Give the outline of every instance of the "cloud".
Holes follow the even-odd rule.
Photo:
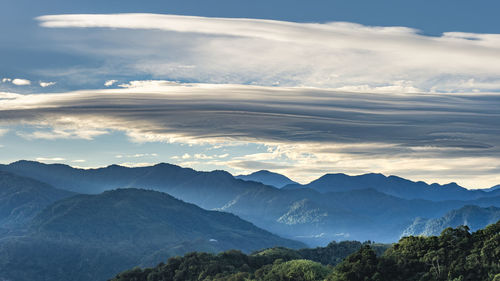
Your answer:
[[[125,163],[120,163],[117,165],[128,167],[144,167],[151,166],[155,165],[155,163],[145,162],[123,162]]]
[[[31,81],[26,79],[24,79],[16,78],[11,81],[11,83],[15,85],[22,86],[31,85]]]
[[[46,162],[51,162],[64,161],[67,159],[60,157],[54,157],[50,158],[44,157],[39,157],[35,159],[37,160],[35,161]]]
[[[195,159],[199,159],[206,160],[215,158],[213,156],[209,156],[205,154],[201,153],[197,154],[194,154],[194,157]]]
[[[83,159],[75,159],[77,160],[73,160],[70,162],[75,163],[83,163],[87,161]]]
[[[290,164],[279,164],[266,162],[254,161],[235,161],[231,163],[229,163],[230,166],[235,167],[241,169],[252,171],[261,170],[285,170],[289,168],[291,168]]]
[[[5,83],[10,82],[13,80],[9,78],[2,78],[2,82]]]
[[[116,80],[107,80],[106,82],[105,80],[104,86],[109,87],[113,85],[117,82],[119,81]]]
[[[381,172],[403,176],[417,180],[458,181],[470,187],[489,186],[500,179],[500,128],[499,122],[500,94],[450,94],[414,93],[397,94],[340,92],[326,89],[271,87],[239,85],[187,84],[152,83],[152,86],[70,92],[66,93],[22,95],[9,93],[0,95],[0,126],[14,126],[17,134],[33,139],[94,139],[104,134],[125,133],[132,142],[175,142],[216,147],[233,146],[247,152],[228,155],[183,154],[176,160],[197,160],[185,163],[196,165],[204,163],[245,171],[255,168],[271,168],[303,182],[310,180],[326,172],[341,172],[352,173]],[[245,147],[249,144],[263,145],[266,149],[255,154]]]
[[[345,22],[315,23],[300,23],[272,20],[198,17],[188,16],[147,14],[81,14],[77,15],[48,15],[37,18],[41,26],[49,28],[79,28],[76,35],[70,37],[64,36],[64,40],[72,40],[75,51],[89,55],[105,58],[108,63],[102,68],[115,74],[132,76],[138,73],[168,78],[172,80],[264,85],[271,86],[299,86],[329,88],[361,92],[447,92],[500,91],[500,35],[447,32],[437,37],[420,34],[418,30],[404,27],[377,27]]]
[[[0,137],[4,136],[9,130],[8,129],[4,129],[0,128]]]
[[[56,82],[46,82],[40,81],[39,84],[42,88],[43,86],[43,88],[52,86],[56,84]]]
[[[156,153],[140,153],[136,154],[131,154],[127,155],[119,154],[121,155],[116,155],[115,158],[135,158],[152,157],[156,157],[159,155]]]
[[[37,125],[38,124],[36,129],[44,128],[44,130],[36,130],[29,132],[17,132],[17,136],[18,135],[26,139],[44,139],[48,140],[65,139],[83,139],[90,140],[98,136],[104,135],[109,133],[105,128],[89,128],[84,125],[73,124],[76,126],[68,125],[68,120],[63,119],[54,122],[58,124],[56,127],[52,127],[51,123],[47,123],[46,121],[36,121]]]

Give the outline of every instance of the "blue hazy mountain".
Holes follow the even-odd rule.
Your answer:
[[[413,182],[396,177],[387,177],[375,174],[357,177],[342,176],[346,181],[373,178],[377,185],[371,185],[372,181],[363,180],[370,188],[361,189],[362,185],[343,187],[339,184],[337,189],[332,189],[330,185],[319,185],[331,176],[326,176],[308,185],[294,187],[290,185],[280,189],[257,182],[238,179],[223,171],[201,172],[168,164],[160,164],[148,167],[130,168],[113,165],[105,168],[84,170],[57,164],[50,165],[28,161],[19,161],[8,165],[0,166],[0,170],[5,170],[46,182],[58,188],[92,194],[115,188],[144,188],[165,192],[183,201],[195,204],[205,209],[220,210],[232,213],[262,228],[284,237],[305,242],[312,246],[325,245],[333,240],[373,240],[383,242],[395,242],[406,228],[418,217],[435,218],[441,217],[451,210],[460,208],[466,205],[475,205],[483,207],[495,206],[500,207],[500,196],[497,192],[469,191],[455,185],[445,186],[430,185],[420,182]],[[413,198],[430,194],[439,194],[441,201]],[[446,199],[457,197],[466,199],[456,200]],[[387,188],[383,186],[382,182],[388,182]]]
[[[291,190],[280,190],[264,193],[245,193],[220,209],[237,214],[241,217],[254,223],[258,226],[269,230],[282,236],[300,240],[313,245],[323,245],[332,240],[373,240],[383,242],[392,242],[397,241],[404,230],[417,217],[436,218],[442,216],[451,210],[460,208],[466,205],[476,205],[484,207],[494,206],[500,207],[500,197],[487,197],[469,201],[451,200],[437,202],[433,201],[418,199],[409,200],[382,193],[373,189],[362,189],[342,192],[320,193],[311,189],[303,188]]]
[[[74,195],[74,193],[68,191],[57,189],[45,183],[39,181],[5,172],[0,172],[0,228],[9,229],[21,227],[33,218],[37,213],[50,204],[58,200]]]
[[[339,173],[337,174],[327,174],[305,185],[290,185],[283,188],[287,189],[300,188],[310,188],[318,191],[322,193],[350,191],[351,190],[371,188],[384,193],[406,199],[423,199],[435,201],[450,200],[469,200],[491,196],[500,196],[500,191],[494,191],[494,195],[482,190],[469,190],[460,186],[455,183],[451,183],[443,185],[435,184],[430,184],[420,181],[416,182],[395,176],[387,176],[380,174],[373,173],[354,176]]]
[[[484,191],[489,192],[493,191],[500,190],[500,185],[496,185],[492,187],[487,189],[484,189]]]
[[[261,170],[247,175],[241,175],[235,176],[235,178],[240,179],[247,181],[253,181],[262,183],[266,185],[270,185],[279,188],[281,188],[287,185],[294,184],[298,184],[287,177],[283,175],[265,170]]]
[[[4,170],[36,179],[60,188],[83,194],[97,194],[107,190],[122,188],[140,188],[151,189],[164,192],[188,202],[194,203],[206,209],[212,209],[220,207],[232,200],[237,196],[249,190],[268,190],[274,188],[260,183],[235,179],[230,173],[223,171],[199,172],[189,168],[184,168],[174,165],[163,163],[147,167],[130,168],[117,165],[112,165],[104,168],[94,169],[77,169],[63,164],[47,164],[31,161],[20,161],[7,165],[0,166],[0,170]]]
[[[468,226],[471,231],[476,231],[496,222],[500,220],[500,208],[496,207],[491,207],[483,208],[472,205],[468,205],[456,210],[452,210],[441,217],[432,219],[416,218],[414,222],[403,232],[402,236],[419,235],[429,236],[438,235],[446,228],[450,227],[454,228],[463,225]]]
[[[258,227],[232,214],[215,211],[208,211],[176,199],[166,193],[136,189],[119,189],[96,195],[78,195],[58,201],[48,206],[33,219],[28,228],[28,233],[23,236],[5,237],[0,241],[0,280],[72,280],[77,281],[104,280],[127,268],[137,266],[151,266],[167,260],[168,257],[179,255],[194,251],[217,252],[232,249],[239,249],[247,253],[259,249],[278,246],[297,248],[306,246],[302,243],[282,238]]]

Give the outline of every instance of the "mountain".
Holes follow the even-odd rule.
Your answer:
[[[241,175],[235,176],[235,178],[240,179],[247,181],[253,181],[262,183],[266,185],[270,185],[279,188],[281,188],[287,185],[294,184],[298,184],[287,177],[283,175],[265,170],[261,170],[256,172],[255,172],[248,175]]]
[[[54,164],[49,165],[30,161],[19,161],[11,164],[0,166],[0,170],[5,170],[25,176],[33,177],[59,188],[92,194],[115,188],[143,188],[165,192],[183,201],[195,204],[205,209],[230,212],[262,228],[287,238],[302,241],[311,246],[325,245],[334,240],[354,239],[363,241],[370,240],[387,243],[397,241],[403,232],[417,217],[438,218],[450,211],[468,205],[476,205],[481,207],[500,206],[500,190],[491,192],[469,191],[460,187],[429,185],[422,182],[412,182],[401,178],[372,174],[359,185],[355,188],[344,188],[342,184],[333,192],[329,192],[331,185],[325,184],[322,190],[320,183],[327,182],[328,175],[308,185],[298,186],[288,185],[281,189],[257,182],[237,179],[225,171],[199,172],[194,170],[164,163],[148,167],[130,168],[114,165],[97,169],[76,169],[66,165]],[[428,196],[431,194],[445,194],[440,201],[413,198],[423,195]],[[371,188],[360,188],[371,182],[377,183],[377,177],[381,182]],[[359,178],[343,175],[347,183]],[[444,200],[449,197],[466,197],[460,200]],[[383,181],[389,181],[386,187]]]
[[[308,184],[304,185],[293,185],[285,186],[286,189],[301,188],[310,188],[318,191],[322,193],[335,192],[340,192],[353,190],[370,188],[387,194],[406,199],[422,199],[434,201],[453,200],[471,200],[483,197],[496,196],[500,196],[500,190],[491,193],[481,190],[468,190],[454,183],[440,185],[435,183],[430,185],[421,181],[416,182],[395,176],[388,176],[373,173],[353,176],[340,173],[338,174],[327,174]]]
[[[295,248],[304,247],[302,243],[282,238],[261,229],[231,214],[215,211],[204,210],[194,205],[180,201],[165,193],[136,189],[119,189],[96,195],[78,195],[58,201],[49,206],[32,219],[27,235],[3,238],[0,242],[0,280],[104,280],[127,268],[139,265],[152,266],[172,256],[180,255],[193,251],[217,252],[232,249],[239,249],[245,252],[276,246],[283,246]],[[28,259],[30,266],[26,267]]]
[[[126,241],[150,244],[158,243],[164,245],[174,244],[201,239],[207,241],[207,244],[216,249],[232,249],[237,248],[247,252],[269,246],[279,245],[293,247],[302,246],[302,244],[294,241],[283,239],[268,232],[258,228],[232,214],[216,211],[207,211],[193,204],[186,203],[165,193],[138,189],[119,189],[96,195],[80,195],[56,202],[45,209],[31,221],[31,229],[37,233],[42,233],[46,236],[55,237],[62,235],[67,239],[79,239],[114,242],[119,241]]]
[[[163,163],[148,167],[142,167],[132,168],[116,165],[95,169],[77,169],[63,164],[47,164],[31,161],[18,161],[8,165],[0,165],[0,169],[39,180],[59,188],[83,194],[97,194],[107,190],[122,188],[142,188],[160,191],[207,209],[219,208],[239,195],[249,190],[269,190],[275,188],[260,183],[235,179],[230,173],[223,171],[199,172],[189,168],[184,168],[174,165]]]
[[[397,241],[407,226],[413,222],[416,217],[436,218],[444,215],[451,210],[460,208],[466,205],[476,205],[484,207],[493,206],[500,207],[500,197],[488,197],[465,201],[453,200],[437,202],[419,199],[404,199],[390,195],[371,189],[363,189],[341,192],[320,193],[308,188],[285,190],[275,190],[264,193],[256,193],[248,192],[239,196],[221,209],[228,212],[234,213],[258,226],[282,236],[302,241],[312,245],[324,245],[330,241],[352,239],[364,241],[371,240],[387,243]]]
[[[488,192],[499,190],[500,190],[500,185],[495,185],[495,186],[485,189],[482,190]]]
[[[9,173],[0,171],[0,228],[6,229],[17,228],[22,226],[32,219],[37,213],[50,204],[58,200],[74,195],[74,193],[57,189],[49,185],[29,178],[23,177]]]
[[[500,208],[494,207],[483,208],[472,205],[468,205],[456,210],[453,210],[449,212],[442,217],[433,219],[428,219],[418,218],[404,231],[402,236],[419,235],[429,236],[438,235],[446,228],[451,227],[457,227],[463,225],[468,226],[471,231],[475,231],[500,220]]]

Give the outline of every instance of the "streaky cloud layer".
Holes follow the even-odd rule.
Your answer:
[[[499,179],[500,163],[500,126],[497,121],[500,116],[500,94],[469,94],[394,94],[342,92],[325,89],[253,86],[245,85],[182,84],[165,81],[137,81],[121,85],[126,88],[71,92],[57,94],[25,95],[6,93],[0,94],[0,125],[14,128],[18,135],[30,139],[92,139],[104,134],[123,132],[134,142],[178,142],[190,144],[258,143],[269,147],[268,152],[224,159],[195,159],[212,165],[250,171],[254,168],[268,168],[294,175],[297,180],[309,180],[325,172],[340,171],[351,173],[374,171],[396,174],[416,179],[437,180],[443,182],[456,180],[470,187],[487,186]],[[29,131],[17,128],[19,124],[34,128]]]
[[[177,80],[217,83],[237,83],[267,85],[304,86],[332,88],[355,91],[408,92],[500,91],[500,35],[447,32],[438,37],[421,35],[418,30],[404,27],[375,27],[345,22],[315,23],[300,23],[270,20],[231,18],[214,18],[172,15],[148,14],[69,14],[65,15],[45,15],[37,18],[41,26],[49,28],[77,28],[86,29],[87,35],[63,37],[66,42],[73,40],[75,51],[104,57],[108,63],[106,69],[110,68],[120,74],[141,73]],[[95,31],[88,28],[100,28]]]

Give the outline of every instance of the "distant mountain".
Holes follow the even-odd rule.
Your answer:
[[[32,219],[37,213],[50,204],[58,200],[74,195],[74,193],[57,189],[49,185],[29,178],[23,177],[9,173],[0,171],[0,228],[15,228],[20,227]]]
[[[453,210],[449,212],[442,217],[433,219],[428,219],[418,218],[403,232],[402,236],[419,235],[429,236],[438,235],[446,228],[450,227],[454,228],[463,225],[465,225],[469,227],[472,232],[483,228],[500,220],[500,208],[492,207],[482,208],[477,206],[469,205],[456,210]]]
[[[328,175],[308,185],[288,185],[281,189],[253,181],[246,181],[235,178],[225,171],[200,172],[190,169],[168,164],[160,164],[148,167],[130,168],[113,165],[105,168],[84,170],[57,164],[50,165],[28,161],[19,161],[8,165],[0,166],[0,170],[5,170],[25,176],[33,177],[58,187],[85,193],[98,193],[109,189],[122,188],[143,188],[165,192],[177,198],[210,210],[219,210],[232,213],[262,228],[284,237],[304,242],[312,246],[326,245],[333,240],[373,240],[381,242],[395,242],[405,229],[418,217],[439,218],[451,210],[460,208],[466,205],[475,205],[483,207],[495,206],[500,207],[500,190],[491,192],[471,191],[452,185],[448,186],[428,185],[422,182],[413,182],[396,177],[389,177],[373,174],[359,177],[364,181],[356,187],[337,183],[337,190],[328,185]],[[413,199],[435,195],[443,200]],[[347,183],[360,178],[343,175]],[[459,200],[448,200],[448,198],[467,198]],[[374,187],[361,189],[365,184]]]
[[[253,181],[262,183],[266,185],[270,185],[279,188],[281,188],[287,185],[292,184],[298,184],[287,177],[283,175],[265,170],[261,170],[256,172],[255,172],[248,175],[241,175],[235,176],[235,178],[240,179],[247,181]]]
[[[495,185],[495,186],[485,189],[482,190],[488,192],[499,190],[500,190],[500,185]]]
[[[318,191],[322,193],[347,191],[361,189],[366,189],[370,188],[391,195],[406,199],[424,199],[433,201],[454,200],[471,200],[483,197],[496,196],[500,196],[500,190],[491,193],[481,190],[468,190],[454,183],[442,185],[436,184],[427,184],[421,181],[417,182],[412,181],[396,176],[386,176],[374,173],[352,176],[340,173],[341,174],[328,174],[306,185],[290,185],[283,188],[287,189],[300,188],[310,188]]]
[[[79,195],[56,202],[43,210],[31,222],[28,234],[22,237],[3,238],[0,243],[0,280],[72,280],[77,281],[104,280],[127,268],[139,265],[152,266],[172,256],[184,254],[191,251],[217,252],[230,249],[239,249],[245,252],[276,246],[283,246],[295,248],[304,247],[302,243],[279,237],[257,227],[231,214],[215,211],[204,210],[194,205],[180,201],[165,193],[135,189],[122,189],[104,192],[98,195]],[[25,267],[28,259],[30,266]]]
[[[356,190],[341,192],[320,193],[314,190],[305,188],[286,190],[276,190],[264,193],[247,193],[239,196],[229,204],[220,209],[237,214],[241,217],[254,223],[258,226],[269,230],[282,236],[303,241],[311,245],[325,245],[328,241],[352,239],[364,241],[371,240],[390,243],[397,240],[405,229],[417,217],[425,217],[434,218],[442,216],[451,210],[472,204],[485,207],[494,205],[500,207],[500,197],[488,197],[466,201],[452,200],[437,202],[419,199],[403,199],[371,189]]]
[[[77,169],[63,164],[47,164],[31,161],[20,161],[7,165],[0,165],[0,169],[39,180],[60,188],[84,194],[97,194],[107,190],[122,188],[138,188],[151,189],[167,193],[175,197],[207,209],[219,208],[239,195],[250,190],[267,190],[275,188],[260,183],[235,179],[230,173],[223,171],[199,172],[189,168],[184,168],[174,165],[163,163],[147,167],[130,168],[116,165],[95,169]]]

